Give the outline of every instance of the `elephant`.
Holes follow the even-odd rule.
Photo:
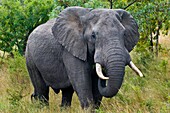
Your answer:
[[[44,102],[48,103],[49,99],[49,88],[52,88],[57,95],[61,90],[62,94],[62,99],[61,106],[66,107],[71,106],[72,96],[75,91],[79,99],[82,108],[87,108],[92,104],[95,108],[99,107],[103,97],[110,98],[117,94],[122,84],[125,73],[125,66],[130,66],[139,76],[143,76],[142,72],[138,69],[132,61],[129,53],[134,47],[137,43],[139,39],[138,25],[134,18],[126,11],[122,9],[96,9],[86,8],[75,6],[73,7],[69,7],[60,12],[60,14],[55,18],[50,20],[45,23],[40,25],[36,28],[33,31],[29,36],[27,42],[25,55],[26,59],[26,64],[29,75],[34,88],[34,93],[30,96],[33,98],[42,100]]]

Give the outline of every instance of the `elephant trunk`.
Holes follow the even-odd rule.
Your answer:
[[[105,84],[105,80],[99,79],[98,83],[98,87],[100,94],[108,98],[110,98],[116,95],[118,92],[122,84],[125,72],[125,68],[126,62],[124,57],[125,56],[119,53],[112,52],[113,55],[109,55],[106,67],[105,66],[106,71],[106,75],[109,77],[107,85]]]

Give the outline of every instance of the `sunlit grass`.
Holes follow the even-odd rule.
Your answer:
[[[123,84],[118,94],[114,97],[110,99],[103,98],[100,108],[95,112],[100,113],[170,113],[170,67],[169,58],[165,57],[167,53],[169,56],[169,50],[166,54],[162,52],[158,58],[153,58],[153,61],[147,61],[151,59],[142,59],[136,56],[133,60],[142,71],[146,78],[141,78],[136,75],[129,67],[126,67],[126,72]],[[59,107],[61,103],[61,93],[55,94],[51,88],[50,93],[49,107],[42,107],[38,102],[34,103],[31,102],[30,95],[32,94],[33,90],[25,65],[25,61],[22,56],[16,55],[17,57],[13,59],[12,58],[0,59],[0,113],[56,113],[60,112],[65,113],[87,113],[91,111],[90,109],[84,110],[81,109],[79,101],[77,95],[74,93],[72,104],[71,108],[62,109]]]

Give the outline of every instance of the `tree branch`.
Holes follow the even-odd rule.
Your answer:
[[[114,8],[113,7],[113,0],[108,0],[110,3],[110,9]]]
[[[124,10],[131,6],[132,5],[139,0],[135,0],[129,4],[128,3],[128,7],[127,5],[124,9],[123,7]]]

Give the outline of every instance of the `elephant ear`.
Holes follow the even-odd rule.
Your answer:
[[[56,21],[53,27],[52,28],[52,32],[54,36],[60,44],[66,48],[68,52],[69,52],[76,57],[80,59],[85,61],[87,58],[87,45],[84,39],[83,38],[83,25],[81,20],[81,16],[85,15],[86,14],[91,10],[79,7],[70,7],[65,9],[59,14],[58,18],[56,18]]]
[[[132,16],[133,15],[131,15],[126,11],[122,9],[116,9],[118,10],[114,10],[120,15],[121,21],[121,22],[125,28],[124,41],[126,49],[130,52],[134,47],[137,43],[139,39],[139,37],[138,26],[136,22]]]

